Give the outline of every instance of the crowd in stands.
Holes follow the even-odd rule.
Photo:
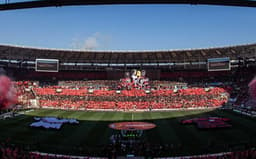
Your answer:
[[[50,154],[46,153],[30,152],[25,150],[24,147],[18,147],[14,145],[2,143],[0,145],[0,158],[3,159],[107,159],[107,157],[89,157],[75,156],[56,154]]]
[[[43,153],[31,151],[29,147],[20,146],[8,143],[9,142],[0,142],[0,158],[3,159],[79,159],[106,159],[104,158],[115,159],[119,155],[125,155],[128,151],[137,156],[141,156],[150,157],[150,158],[155,157],[155,159],[171,159],[174,157],[160,157],[172,152],[179,151],[183,149],[181,144],[177,145],[168,145],[170,144],[162,145],[153,145],[146,143],[141,143],[135,144],[133,148],[126,145],[111,144],[103,147],[104,148],[98,148],[103,151],[98,154],[104,157],[87,157],[67,155],[53,154]],[[198,155],[179,157],[175,157],[178,159],[256,159],[256,150],[253,148],[249,148],[248,149],[246,145],[244,150],[223,152],[215,154],[207,153],[206,151],[204,155]]]
[[[64,81],[59,81],[58,84],[60,86],[65,86],[63,87],[68,86],[70,88],[90,88],[90,87],[99,89],[102,88],[100,89],[107,88],[112,88],[116,87],[117,83],[117,81],[113,80],[93,80],[85,81],[87,80],[79,81],[73,81],[68,80]]]
[[[16,104],[20,104],[24,106],[29,105],[30,105],[30,104],[29,100],[31,99],[35,99],[36,96],[35,95],[33,91],[32,90],[33,87],[39,84],[37,83],[39,82],[31,81],[17,81],[13,82],[14,87],[15,87],[18,98],[18,103]]]
[[[89,92],[87,88],[77,88],[73,89],[67,88],[63,88],[56,86],[50,86],[46,88],[34,88],[34,92],[35,91],[37,95],[56,95],[77,96],[151,96],[176,96],[197,95],[217,95],[221,93],[227,93],[229,92],[233,89],[229,87],[225,88],[216,87],[212,88],[200,88],[194,87],[196,88],[190,88],[180,89],[176,91],[172,89],[166,89],[162,88],[155,90],[154,89],[150,91],[153,94],[147,94],[145,90],[135,90],[137,89],[131,90],[121,90],[118,94],[115,90],[101,89],[93,90],[93,92]],[[59,93],[58,91],[57,89],[59,89]]]
[[[120,109],[166,109],[189,108],[197,108],[218,107],[230,101],[230,99],[235,99],[234,102],[231,102],[233,106],[246,106],[249,100],[248,93],[248,84],[252,78],[252,75],[248,76],[249,74],[247,70],[241,70],[240,72],[235,74],[231,72],[183,72],[161,73],[161,77],[169,77],[174,80],[170,81],[161,81],[155,80],[149,81],[148,86],[143,89],[139,88],[128,88],[119,87],[122,81],[114,80],[76,80],[78,81],[66,80],[58,81],[53,84],[41,84],[44,82],[26,81],[19,81],[15,82],[19,94],[21,95],[22,99],[20,100],[23,105],[29,105],[29,99],[38,99],[38,103],[43,107],[61,108],[68,109],[111,109],[115,110]]]
[[[206,108],[217,107],[222,105],[227,102],[228,98],[228,92],[231,89],[227,89],[216,87],[208,89],[200,88],[193,88],[181,89],[174,91],[169,89],[165,89],[153,90],[149,93],[147,93],[143,90],[121,90],[119,94],[114,90],[95,90],[91,93],[88,92],[88,89],[84,88],[80,89],[61,89],[61,92],[57,92],[55,88],[51,88],[34,88],[35,92],[40,98],[39,102],[42,107],[52,107],[59,108],[57,107],[80,109],[78,108],[93,109],[120,109],[124,110],[139,109],[166,109],[189,108]]]
[[[30,81],[19,81],[15,82],[18,94],[22,96],[21,100],[24,105],[29,104],[29,99],[37,99],[40,106],[46,108],[80,109],[102,109],[125,110],[146,109],[150,110],[155,109],[169,109],[192,108],[210,108],[222,106],[224,104],[228,101],[229,95],[233,89],[229,86],[199,87],[184,85],[184,83],[169,81],[170,82],[162,81],[156,81],[151,85],[151,89],[129,89],[131,90],[123,89],[121,90],[117,89],[113,89],[112,85],[118,81],[60,81],[58,85],[47,85],[41,86],[38,82]]]

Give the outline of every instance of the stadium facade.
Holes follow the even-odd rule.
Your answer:
[[[168,79],[169,77],[176,78],[176,76],[170,74],[173,72],[208,72],[209,75],[214,75],[216,71],[220,71],[237,70],[237,68],[246,67],[253,67],[256,63],[256,44],[248,44],[242,45],[224,47],[182,50],[148,51],[87,51],[67,50],[47,49],[24,47],[18,46],[0,45],[0,67],[7,71],[10,75],[15,74],[16,78],[29,79],[34,78],[36,79],[52,77],[55,79],[111,79],[120,79],[123,75],[125,71],[133,69],[147,70],[148,78],[157,80]],[[55,60],[59,63],[45,65],[44,61],[48,61]],[[41,58],[42,66],[46,66],[43,71],[39,69],[40,65],[39,64]],[[228,64],[225,66],[217,62],[223,62],[223,58]],[[209,64],[212,59],[218,63]],[[68,75],[71,71],[73,74]],[[214,68],[209,68],[211,66]]]

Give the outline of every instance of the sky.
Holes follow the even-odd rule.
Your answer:
[[[197,5],[101,5],[97,6],[81,6],[55,7],[4,11],[0,11],[0,44],[17,45],[32,47],[62,49],[89,50],[165,50],[188,49],[216,47],[228,46],[252,43],[256,43],[256,8],[219,6]]]

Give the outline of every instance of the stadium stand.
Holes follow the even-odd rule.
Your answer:
[[[153,109],[166,109],[189,108],[218,107],[222,105],[227,102],[229,96],[229,92],[233,89],[229,87],[224,88],[218,87],[211,87],[201,88],[195,87],[179,89],[175,90],[175,89],[164,88],[152,89],[148,95],[144,90],[139,90],[135,89],[129,90],[120,90],[120,93],[116,93],[116,90],[110,90],[106,85],[97,89],[93,88],[94,92],[88,93],[91,88],[85,87],[76,87],[64,85],[65,86],[50,86],[40,87],[36,84],[31,86],[28,91],[28,83],[32,83],[27,81],[22,84],[22,82],[17,82],[18,86],[18,90],[22,92],[28,92],[22,95],[27,99],[31,99],[36,97],[30,92],[34,92],[41,106],[45,108],[50,107],[58,108],[77,109],[81,108],[86,109],[105,109],[120,110]],[[85,83],[93,83],[96,81],[85,81],[83,84],[83,81],[74,81],[74,83],[79,83],[82,85],[88,85]],[[174,82],[169,82],[170,87]],[[161,86],[161,81],[157,83]]]
[[[93,157],[87,156],[87,157],[67,155],[55,154],[46,153],[34,152],[30,152],[23,147],[19,147],[14,145],[7,142],[3,143],[0,143],[0,157],[3,159],[57,159],[104,159],[107,157]],[[211,154],[197,155],[192,156],[170,157],[165,157],[163,158],[159,157],[155,157],[155,159],[205,159],[252,159],[256,158],[256,153],[255,149],[248,149],[241,151],[227,152],[223,152],[215,154]],[[174,149],[172,145],[166,145],[162,146],[156,145],[152,146],[146,145],[137,145],[138,151],[141,151],[138,153],[144,153],[150,155],[148,154],[155,156],[160,155],[166,151],[171,151]],[[116,156],[117,151],[125,151],[126,148],[122,149],[117,149],[111,145],[106,150],[111,153],[109,153],[109,158],[115,158]],[[110,149],[115,149],[117,150],[112,150]]]
[[[129,52],[122,52],[118,51],[110,52],[58,50],[31,48],[12,46],[0,45],[0,67],[6,70],[8,76],[12,77],[19,97],[17,105],[27,108],[43,108],[50,109],[112,111],[139,111],[172,110],[209,109],[224,108],[229,105],[234,111],[251,116],[256,116],[255,104],[250,98],[248,94],[248,83],[253,77],[255,70],[255,61],[256,44],[243,45],[217,48],[171,51]],[[50,159],[55,157],[43,155],[39,153],[31,153],[23,147],[20,148],[6,144],[0,144],[1,152],[0,157],[5,158],[41,158]],[[143,154],[146,156],[162,156],[168,151],[182,150],[182,145],[157,145],[146,143],[136,145],[138,155]],[[207,159],[222,158],[255,158],[255,150],[245,146],[246,148],[238,152],[234,149],[229,152],[214,156],[196,156],[186,157],[192,159],[203,158]],[[207,60],[211,58],[220,58],[223,57],[230,57],[231,70],[221,71],[207,71]],[[37,72],[35,62],[37,58],[48,59],[60,59],[58,72]],[[147,71],[147,77],[143,76],[143,83],[139,80],[134,82],[137,78],[127,78],[124,74],[135,69]],[[118,154],[116,153],[124,154],[128,151],[120,145],[108,145],[103,152],[109,152],[109,157]]]

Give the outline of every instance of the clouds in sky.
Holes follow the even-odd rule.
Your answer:
[[[107,49],[109,43],[111,39],[110,36],[106,35],[101,34],[103,33],[97,32],[96,32],[87,37],[83,38],[73,38],[72,41],[71,45],[72,49],[81,50],[94,50],[103,49]]]

